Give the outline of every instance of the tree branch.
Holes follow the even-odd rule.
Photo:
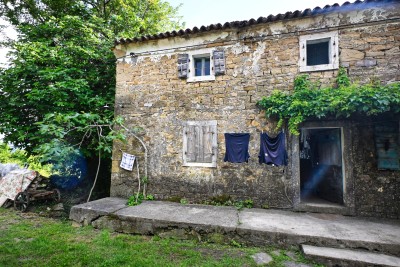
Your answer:
[[[98,157],[98,163],[95,179],[93,183],[93,185],[91,189],[88,197],[87,202],[89,202],[91,196],[97,181],[98,176],[101,163],[101,150],[99,150]],[[99,135],[99,130],[97,130],[97,131]],[[99,144],[100,142],[100,136],[99,138]]]
[[[148,160],[148,150],[144,142],[134,133],[126,127],[123,125],[121,125],[122,128],[126,130],[126,131],[139,141],[143,147],[145,151],[145,164],[144,168],[145,172],[145,177],[148,179]],[[144,191],[144,196],[145,198],[146,188],[146,184],[144,184],[143,193]]]

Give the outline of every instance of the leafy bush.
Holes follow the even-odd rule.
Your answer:
[[[15,163],[22,167],[27,166],[29,169],[37,171],[41,175],[48,178],[51,174],[52,166],[48,164],[44,165],[40,162],[38,156],[28,156],[27,152],[22,149],[17,149],[13,150],[7,143],[0,142],[0,163]]]
[[[253,208],[253,200],[251,199],[247,199],[243,201],[244,200],[242,200],[234,202],[234,206],[239,210],[242,210],[244,208]]]
[[[308,75],[301,75],[297,77],[294,82],[294,90],[291,94],[278,91],[274,91],[270,96],[262,98],[257,104],[260,107],[265,110],[266,116],[278,119],[278,129],[282,126],[284,122],[288,123],[289,131],[294,134],[299,134],[298,128],[301,123],[308,119],[315,118],[324,118],[328,117],[345,118],[355,114],[360,114],[368,116],[376,115],[384,112],[400,113],[400,83],[394,83],[386,85],[382,85],[378,82],[372,82],[366,85],[362,85],[355,83],[351,83],[347,75],[346,69],[341,68],[336,80],[337,88],[332,87],[320,88],[317,84],[310,81]]]
[[[211,200],[207,200],[202,202],[202,204],[206,205],[221,206],[233,206],[237,208],[238,210],[242,210],[244,208],[253,208],[254,204],[252,199],[238,200],[232,200],[230,196],[228,195],[222,194],[224,195],[220,195],[212,197]]]
[[[154,196],[150,194],[145,196],[141,193],[140,192],[137,196],[136,194],[129,197],[127,204],[129,206],[135,206],[140,204],[144,201],[142,200],[147,200],[151,201],[155,199],[155,197]]]

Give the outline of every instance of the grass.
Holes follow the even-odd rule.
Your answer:
[[[46,217],[42,217],[35,213],[19,213],[12,209],[0,209],[0,266],[117,266],[256,266],[251,256],[258,252],[270,252],[274,248],[252,248],[228,246],[204,243],[193,241],[183,241],[171,239],[162,239],[156,236],[153,237],[113,233],[103,230],[98,230],[91,227],[74,227],[69,220],[54,219]],[[283,262],[289,259],[282,250],[278,255],[272,255],[275,261],[269,266],[283,266]],[[303,258],[300,262],[306,262]]]

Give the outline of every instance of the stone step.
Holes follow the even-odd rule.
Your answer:
[[[183,238],[194,238],[206,241],[228,243],[234,241],[245,245],[264,246],[274,245],[291,247],[305,244],[330,247],[356,249],[382,253],[400,257],[400,221],[371,218],[361,218],[345,216],[334,214],[324,214],[304,213],[278,210],[244,209],[239,211],[232,207],[220,207],[200,205],[184,205],[170,202],[154,201],[144,202],[138,206],[130,207],[126,206],[127,199],[107,198],[71,207],[70,219],[83,224],[90,224],[99,229],[106,228],[118,232],[137,234],[167,236],[179,236]]]
[[[301,248],[306,258],[314,260],[320,263],[326,264],[328,266],[339,266],[343,267],[347,266],[351,267],[366,266],[381,266],[400,267],[400,258],[398,257],[388,255],[379,253],[364,251],[348,249],[335,248],[314,246],[306,245],[301,245]]]

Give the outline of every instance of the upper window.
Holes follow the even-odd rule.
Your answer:
[[[205,81],[215,80],[215,76],[225,74],[225,62],[224,51],[218,50],[204,49],[193,51],[187,54],[182,54],[178,55],[178,74],[179,78],[186,78],[188,82],[192,82]]]
[[[300,72],[315,71],[338,69],[339,65],[338,52],[338,32],[329,32],[325,33],[322,33],[307,35],[300,36],[300,58],[299,62]]]
[[[208,56],[206,57],[194,57],[194,70],[195,76],[209,76],[210,74],[210,57]]]

